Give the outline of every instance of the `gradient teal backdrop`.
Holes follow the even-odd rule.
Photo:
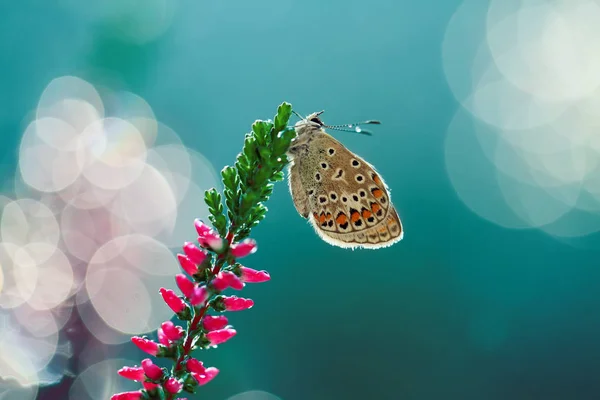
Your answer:
[[[74,74],[96,84],[137,93],[151,105],[158,119],[174,129],[186,145],[204,154],[217,170],[232,163],[253,120],[271,118],[281,101],[288,101],[303,115],[325,108],[324,120],[332,125],[364,119],[382,120],[372,137],[336,131],[333,136],[377,167],[391,189],[392,198],[404,222],[405,239],[391,248],[374,251],[348,251],[323,243],[295,210],[286,183],[277,184],[266,219],[253,233],[260,251],[246,261],[248,266],[271,271],[272,282],[247,288],[245,294],[257,302],[253,310],[229,316],[239,333],[233,341],[203,355],[207,363],[221,368],[220,376],[201,390],[200,399],[224,399],[247,390],[265,390],[285,400],[398,400],[552,400],[596,399],[600,397],[600,273],[597,235],[587,236],[585,244],[561,242],[538,230],[509,230],[478,217],[459,200],[449,180],[444,161],[444,142],[447,129],[459,105],[448,88],[442,66],[442,43],[446,27],[460,0],[399,0],[280,0],[180,1],[168,30],[155,40],[140,44],[121,41],[119,34],[127,28],[128,20],[99,24],[84,17],[87,2],[24,0],[0,3],[0,133],[1,174],[12,182],[20,137],[44,87],[55,77]],[[122,353],[135,358],[142,356],[133,346],[126,346]],[[55,390],[41,399],[66,398]]]

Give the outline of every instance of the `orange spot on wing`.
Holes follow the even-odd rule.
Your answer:
[[[336,220],[337,224],[341,225],[347,222],[347,216],[345,214],[341,213],[337,216]]]
[[[362,215],[364,219],[366,219],[372,216],[372,212],[364,208],[362,210]]]
[[[354,222],[358,221],[360,218],[360,213],[357,211],[353,211],[351,215],[351,221]]]
[[[374,174],[373,177],[374,182],[379,185],[383,184],[382,183],[381,180],[378,175]]]
[[[379,198],[383,196],[383,191],[381,189],[377,188],[372,190],[372,194],[377,198]]]
[[[377,213],[381,208],[381,206],[380,205],[376,203],[372,203],[371,205],[371,209],[373,213]]]
[[[332,218],[332,214],[331,213],[327,213],[326,216],[326,220],[328,221]]]
[[[326,221],[326,217],[324,213],[322,212],[319,218],[319,222],[322,224]]]
[[[319,216],[316,212],[312,214],[314,215],[313,216],[316,221],[319,221]]]

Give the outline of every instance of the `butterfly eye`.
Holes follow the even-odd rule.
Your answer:
[[[319,125],[320,126],[324,125],[323,124],[321,120],[319,118],[315,117],[311,119],[310,120],[310,121]]]

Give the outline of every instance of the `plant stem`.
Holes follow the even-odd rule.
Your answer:
[[[179,371],[182,367],[183,360],[189,355],[194,337],[190,333],[196,330],[202,319],[208,310],[212,296],[206,300],[202,308],[197,311],[194,317],[188,326],[186,336],[186,340],[183,347],[183,351],[174,367],[173,372]],[[220,255],[219,255],[212,271],[213,276],[217,275],[225,263],[225,253]],[[228,247],[232,242],[235,234],[233,224],[229,230],[226,239],[228,243]],[[169,396],[166,400],[171,400],[173,396]]]

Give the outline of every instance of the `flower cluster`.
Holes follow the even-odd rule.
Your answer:
[[[213,347],[226,342],[237,334],[224,315],[208,315],[210,309],[218,312],[247,310],[255,304],[252,300],[235,296],[227,296],[220,294],[227,289],[242,290],[246,283],[257,283],[269,281],[270,275],[265,271],[258,271],[241,265],[235,260],[248,256],[256,251],[256,242],[250,238],[237,243],[231,243],[232,237],[223,238],[200,220],[195,220],[195,226],[199,236],[198,241],[200,247],[188,242],[183,247],[183,254],[177,254],[182,270],[187,274],[179,274],[174,278],[182,296],[177,295],[172,289],[161,288],[160,292],[165,302],[181,320],[189,322],[187,329],[176,325],[171,321],[165,321],[157,331],[158,342],[142,337],[133,337],[131,341],[150,356],[171,358],[176,362],[171,372],[158,367],[149,357],[143,360],[140,367],[125,367],[118,371],[122,377],[143,383],[144,390],[117,394],[112,396],[112,400],[171,399],[185,390],[193,393],[196,387],[206,384],[218,374],[219,370],[213,367],[205,367],[202,362],[190,356],[193,349]],[[213,265],[211,253],[216,255],[216,260]]]
[[[152,399],[171,400],[184,393],[195,393],[196,388],[211,381],[220,371],[214,367],[205,367],[202,362],[192,356],[192,351],[214,347],[227,341],[237,334],[225,316],[216,313],[247,310],[255,304],[251,299],[222,294],[226,289],[241,290],[248,283],[258,283],[270,280],[270,275],[265,271],[255,270],[241,265],[237,260],[254,253],[257,247],[255,240],[247,238],[250,232],[266,215],[267,208],[264,204],[272,193],[273,183],[283,179],[283,169],[288,162],[286,153],[295,135],[294,129],[287,126],[292,110],[290,103],[282,103],[273,121],[256,121],[252,127],[252,132],[246,135],[243,150],[238,156],[234,167],[226,167],[221,171],[227,213],[223,206],[223,196],[214,188],[204,194],[214,228],[199,220],[194,221],[198,236],[198,245],[187,241],[183,246],[183,253],[177,256],[183,273],[176,275],[175,280],[181,296],[171,289],[161,288],[160,293],[165,302],[184,324],[185,328],[170,321],[163,322],[157,332],[157,341],[144,337],[133,337],[132,342],[149,355],[172,360],[172,369],[161,368],[149,358],[144,359],[139,366],[122,368],[118,373],[124,378],[142,382],[143,390],[114,394],[110,400],[148,400]]]

